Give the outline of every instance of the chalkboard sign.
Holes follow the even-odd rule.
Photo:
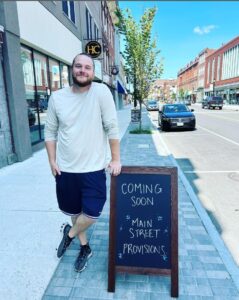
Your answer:
[[[131,121],[132,123],[136,123],[140,122],[141,117],[140,113],[140,109],[134,109],[136,108],[132,109],[131,110]]]
[[[116,177],[111,176],[110,229],[108,291],[115,291],[115,272],[120,272],[144,274],[156,274],[171,275],[171,294],[174,298],[178,296],[178,232],[177,191],[177,168],[173,167],[123,167],[120,175]]]

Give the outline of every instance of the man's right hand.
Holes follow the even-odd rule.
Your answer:
[[[57,162],[50,162],[50,165],[53,176],[60,175],[61,175],[61,172],[57,164],[55,163]]]

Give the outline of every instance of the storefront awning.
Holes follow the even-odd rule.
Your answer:
[[[123,87],[119,81],[117,81],[117,89],[118,93],[123,94],[127,94],[127,92],[125,88]]]

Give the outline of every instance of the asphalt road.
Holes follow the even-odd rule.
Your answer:
[[[179,165],[186,176],[198,197],[205,208],[236,262],[239,266],[239,111],[227,109],[219,110],[214,110],[202,109],[198,104],[190,106],[195,110],[196,120],[196,131],[178,131],[162,132],[159,126],[159,130],[163,139],[171,153],[173,154]],[[157,112],[151,112],[151,117],[157,125]]]

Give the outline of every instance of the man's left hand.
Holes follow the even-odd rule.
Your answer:
[[[119,161],[115,161],[113,160],[109,163],[108,168],[109,170],[112,175],[116,176],[120,174],[121,170],[121,163]]]

